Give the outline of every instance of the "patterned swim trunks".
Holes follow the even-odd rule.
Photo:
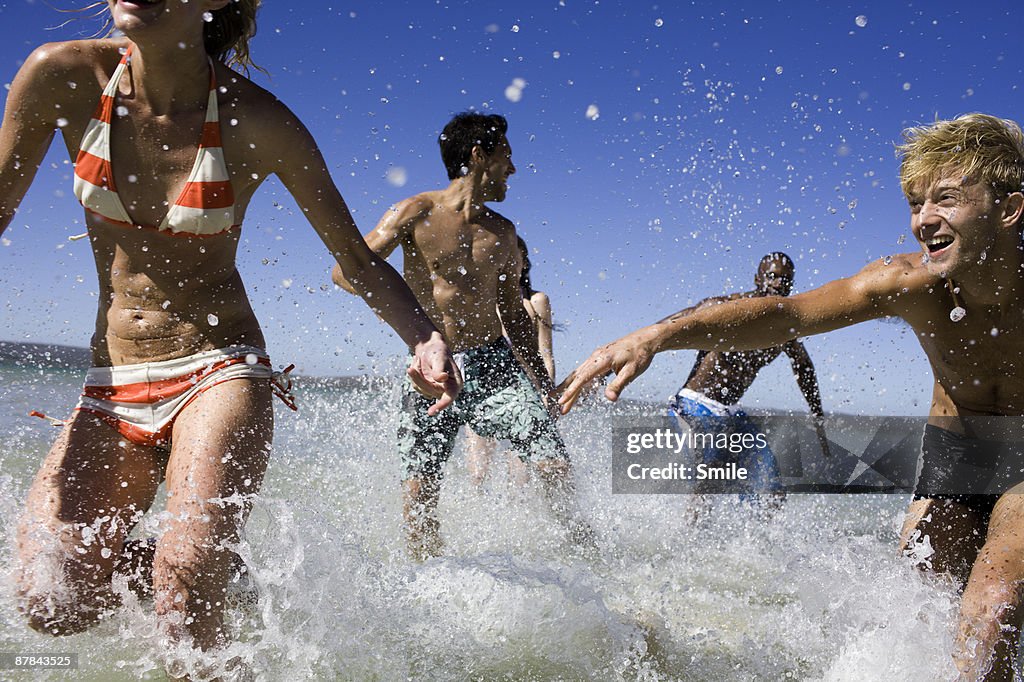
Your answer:
[[[453,450],[456,436],[461,425],[469,425],[479,436],[509,440],[523,461],[536,461],[546,459],[568,459],[566,448],[536,389],[522,369],[504,338],[499,338],[493,342],[460,353],[464,385],[461,393],[452,405],[435,417],[427,416],[427,409],[435,402],[414,391],[410,380],[406,379],[403,390],[398,430],[398,447],[406,480],[426,475],[438,476]]]

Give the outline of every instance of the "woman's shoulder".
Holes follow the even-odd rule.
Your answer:
[[[128,41],[122,37],[117,39],[93,39],[53,42],[43,44],[36,48],[25,62],[27,66],[48,72],[65,72],[69,70],[94,70],[98,68],[107,71],[114,69],[128,45]]]
[[[74,112],[76,103],[86,102],[87,106],[93,106],[97,96],[96,87],[103,85],[121,57],[121,51],[127,42],[123,40],[80,40],[46,43],[36,48],[27,58],[20,69],[16,80],[24,87],[36,92],[35,99],[42,102],[48,101],[63,107],[68,106]]]
[[[524,305],[531,317],[535,322],[544,324],[550,328],[552,325],[552,316],[550,300],[547,294],[541,291],[535,291],[530,294],[529,298],[524,298]]]
[[[288,132],[304,134],[305,128],[298,116],[281,100],[272,92],[256,83],[247,76],[219,62],[215,62],[216,76],[219,91],[218,100],[223,115],[228,114],[243,124],[255,136],[259,136],[266,141],[287,140],[288,145],[294,144],[294,140],[288,137]]]
[[[545,292],[539,291],[533,291],[528,300],[535,309],[539,309],[550,310],[550,301],[549,297]]]

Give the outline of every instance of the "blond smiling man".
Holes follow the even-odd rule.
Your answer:
[[[562,408],[567,413],[589,382],[612,371],[617,375],[605,391],[615,401],[625,387],[648,367],[655,354],[672,348],[717,351],[750,350],[887,316],[903,318],[914,330],[934,372],[933,396],[922,448],[922,468],[900,540],[908,553],[933,570],[952,574],[964,584],[955,657],[962,680],[1009,679],[1022,617],[1020,584],[1024,583],[1024,495],[1024,463],[1021,426],[1024,413],[1024,260],[1022,237],[1024,206],[1024,134],[1015,122],[981,114],[971,114],[904,131],[900,178],[910,209],[911,229],[923,250],[872,263],[856,274],[792,297],[755,297],[681,313],[641,329],[597,350],[563,382]],[[965,481],[961,475],[984,461],[1002,461],[984,480]]]

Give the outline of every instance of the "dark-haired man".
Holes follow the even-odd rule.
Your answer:
[[[812,362],[802,342],[796,338],[782,344],[751,350],[700,350],[684,386],[670,399],[669,407],[671,414],[695,429],[717,419],[728,418],[731,425],[738,429],[755,428],[747,420],[746,412],[735,407],[761,370],[783,353],[789,357],[799,387],[817,423],[819,439],[826,454],[828,447],[823,428],[823,413],[818,383]],[[792,290],[795,268],[789,256],[781,252],[772,252],[761,259],[754,279],[755,290],[705,299],[683,313],[687,313],[739,299],[769,296],[788,296]],[[778,472],[771,450],[766,447],[747,454],[745,465],[752,474],[753,486],[769,492],[775,488]],[[705,460],[717,460],[723,457],[713,449],[704,453]]]
[[[438,141],[450,183],[446,188],[420,193],[393,206],[365,239],[372,250],[385,258],[402,245],[405,280],[431,319],[442,330],[462,369],[465,388],[452,408],[433,418],[426,413],[430,403],[407,383],[399,422],[398,445],[404,469],[404,512],[409,550],[417,560],[440,554],[442,546],[436,510],[444,463],[451,454],[459,427],[467,423],[480,436],[510,440],[520,457],[534,465],[553,507],[575,540],[590,542],[590,529],[579,520],[572,504],[569,457],[552,418],[558,408],[548,394],[554,389],[538,349],[532,324],[523,305],[519,283],[522,264],[514,224],[484,204],[505,200],[508,178],[515,170],[507,137],[507,122],[502,116],[467,112],[455,116],[445,127]],[[353,291],[337,266],[331,274],[335,284]],[[546,395],[540,396],[515,356],[527,367]],[[511,345],[502,334],[503,325]]]

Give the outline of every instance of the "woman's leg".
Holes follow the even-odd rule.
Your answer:
[[[156,546],[153,575],[156,609],[176,639],[191,638],[193,646],[206,650],[223,642],[222,624],[225,593],[233,557],[230,545],[236,542],[247,518],[254,495],[258,492],[267,466],[273,429],[272,394],[267,381],[234,379],[209,388],[182,411],[174,425],[171,454],[166,473],[168,522]]]
[[[121,434],[92,414],[77,411],[51,448],[30,489],[26,510],[18,529],[19,574],[18,580],[22,606],[33,629],[57,635],[77,633],[94,624],[120,602],[111,587],[111,576],[117,566],[131,561],[122,555],[127,535],[152,503],[162,475],[165,451],[129,443]]]

